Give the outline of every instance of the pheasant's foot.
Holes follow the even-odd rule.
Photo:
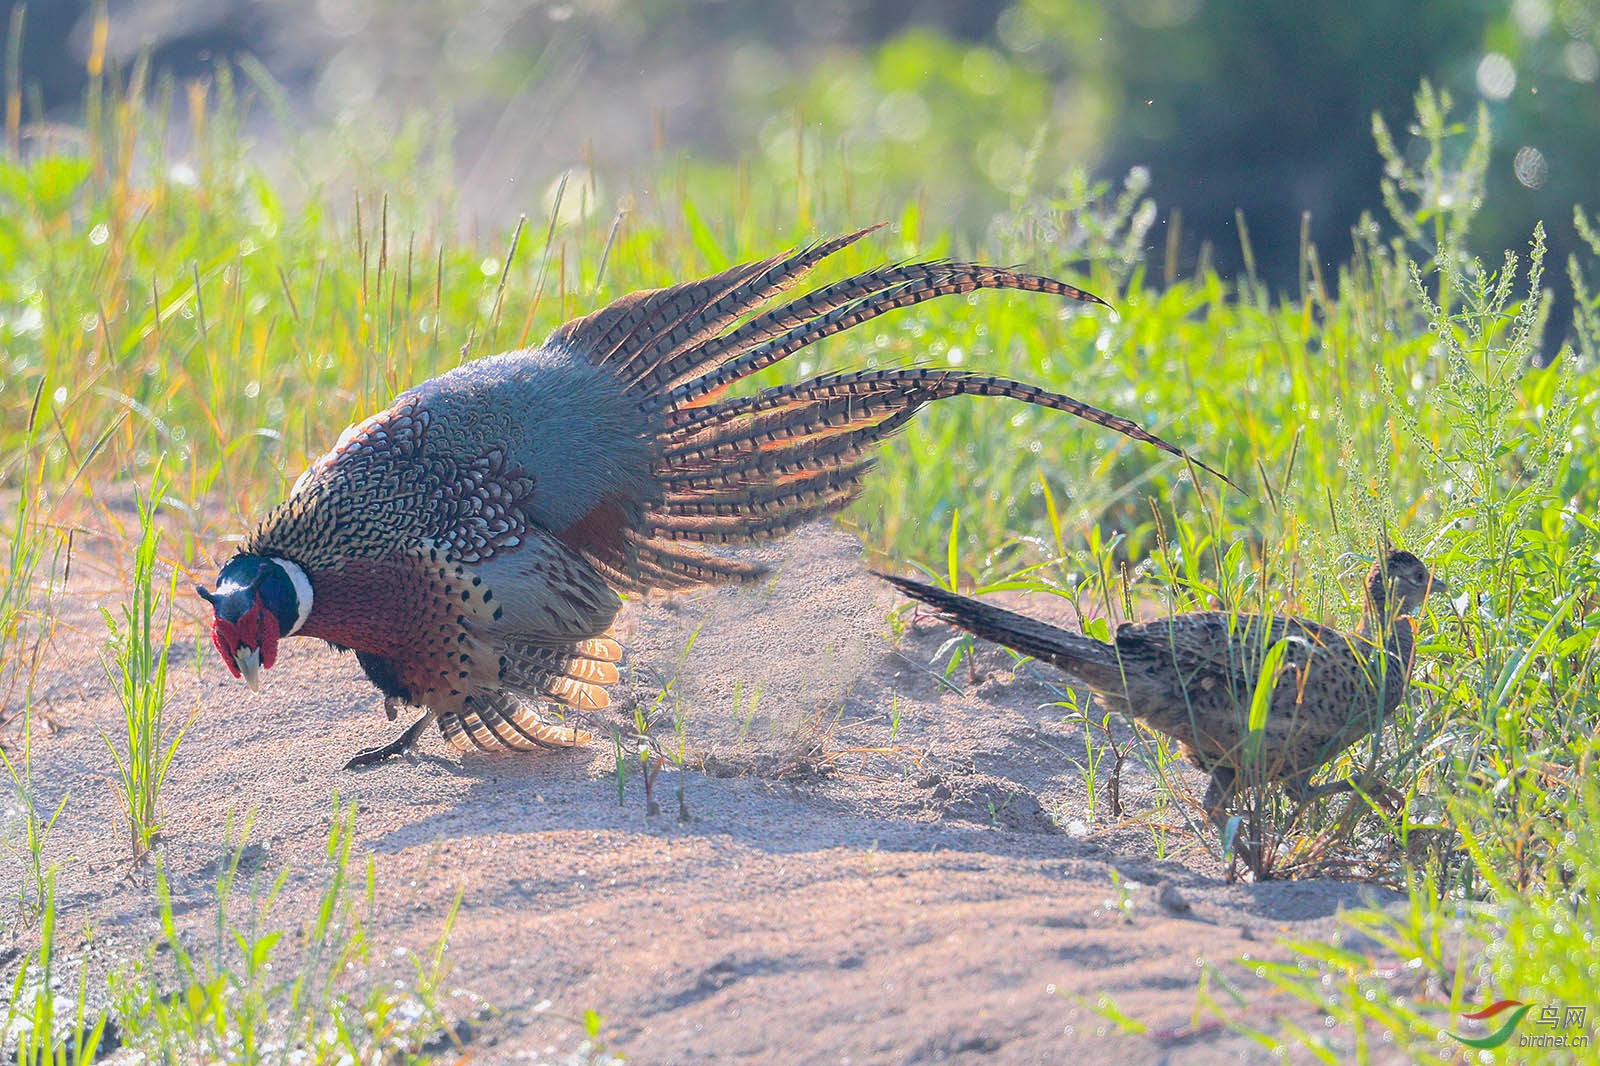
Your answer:
[[[345,765],[345,770],[355,770],[383,762],[394,756],[409,753],[413,748],[421,732],[432,719],[432,712],[425,714],[409,727],[395,740],[381,746],[364,749],[355,754]]]
[[[1249,818],[1229,814],[1227,807],[1233,795],[1237,774],[1233,768],[1226,766],[1215,766],[1212,771],[1202,805],[1210,822],[1218,830],[1225,862],[1230,854],[1259,880],[1263,875],[1261,843],[1250,836],[1251,822]],[[1235,866],[1229,862],[1227,877],[1229,882],[1233,882]]]

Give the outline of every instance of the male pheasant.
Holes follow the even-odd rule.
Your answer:
[[[1020,289],[1099,303],[1098,297],[1051,279],[973,263],[938,261],[885,266],[818,289],[763,313],[759,309],[822,260],[872,232],[863,230],[685,284],[632,294],[559,328],[541,347],[476,360],[404,392],[388,408],[345,430],[331,451],[315,461],[221,570],[216,591],[198,590],[214,607],[213,641],[229,670],[255,688],[287,635],[317,636],[354,653],[393,717],[402,703],[426,712],[393,743],[358,753],[352,768],[408,750],[430,719],[458,749],[526,749],[578,743],[581,734],[541,718],[540,703],[590,710],[606,707],[622,649],[606,634],[621,605],[618,593],[757,579],[763,569],[692,546],[763,541],[849,504],[872,463],[865,453],[931,401],[958,395],[1005,396],[1071,413],[1182,457],[1183,451],[1130,422],[1064,396],[1008,380],[954,371],[916,368],[833,374],[735,399],[721,398],[728,386],[816,342],[900,307],[984,288]]]
[[[1404,698],[1412,666],[1414,635],[1410,619],[1431,592],[1446,588],[1414,554],[1393,550],[1373,566],[1366,580],[1364,621],[1355,635],[1299,618],[1207,611],[1118,626],[1113,643],[1106,643],[910,579],[878,574],[908,595],[935,608],[937,616],[968,631],[1054,665],[1092,690],[1107,708],[1136,719],[1179,742],[1189,760],[1211,775],[1203,805],[1218,829],[1226,825],[1226,809],[1241,776],[1254,783],[1282,782],[1291,796],[1300,801],[1351,789],[1348,778],[1311,788],[1311,775],[1361,737],[1370,735]],[[1250,713],[1270,650],[1282,643],[1259,739],[1251,740]]]

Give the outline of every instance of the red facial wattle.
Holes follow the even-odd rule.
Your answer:
[[[236,662],[236,652],[241,648],[258,648],[261,668],[271,668],[275,663],[280,633],[279,623],[275,615],[267,609],[258,595],[252,607],[235,622],[230,622],[219,616],[214,616],[211,633],[212,641],[234,678],[241,678],[242,674]]]

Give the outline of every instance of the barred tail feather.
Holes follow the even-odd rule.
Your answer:
[[[938,617],[977,636],[1053,664],[1074,677],[1102,691],[1121,692],[1125,683],[1115,646],[922,582],[873,571],[876,576],[892,584],[907,596],[933,607]]]
[[[685,356],[709,342],[740,317],[790,288],[804,277],[817,263],[883,227],[884,222],[833,239],[816,242],[786,257],[777,257],[763,261],[746,278],[692,315],[659,334],[630,355],[624,377],[630,388],[647,395],[658,391],[672,371],[666,369],[677,365]]]
[[[657,483],[668,492],[695,489],[737,489],[782,478],[838,467],[858,460],[865,451],[900,428],[914,416],[920,404],[893,413],[874,424],[830,434],[779,442],[778,446],[737,452],[694,463],[681,463],[675,468],[657,469]]]
[[[1238,489],[1226,475],[1131,420],[1067,396],[1002,377],[945,370],[915,368],[825,375],[797,385],[773,387],[751,397],[722,403],[697,413],[667,431],[668,453],[688,457],[750,436],[737,427],[713,431],[711,427],[755,425],[763,413],[805,402],[797,421],[809,434],[815,425],[830,428],[849,423],[839,420],[841,412],[862,422],[886,410],[918,407],[926,403],[961,395],[1008,398],[1070,414],[1181,458]],[[763,427],[769,435],[776,431],[771,427]]]
[[[660,289],[636,291],[623,296],[590,315],[562,324],[545,342],[571,347],[596,366],[613,366],[618,374],[626,377],[639,351],[662,333],[679,326],[709,304],[715,303],[776,262],[777,258],[738,265],[709,278]]]
[[[768,572],[767,567],[723,558],[686,547],[671,540],[657,538],[634,538],[633,543],[640,565],[656,568],[667,574],[689,579],[683,587],[696,584],[729,582],[748,583],[762,579]]]
[[[776,363],[822,339],[850,329],[890,311],[944,296],[964,294],[985,288],[1005,288],[1041,292],[1100,302],[1097,297],[1052,279],[972,263],[935,263],[887,268],[830,286],[814,296],[834,290],[838,295],[816,301],[823,312],[766,339],[768,324],[777,320],[765,315],[683,357],[690,361],[664,382],[665,390],[644,405],[647,410],[668,410],[700,403],[716,396],[736,381]],[[879,278],[890,278],[909,272],[910,280],[890,281],[887,287],[877,287]],[[857,298],[845,298],[846,292],[865,293]],[[786,310],[782,307],[769,316],[782,316]],[[810,303],[811,296],[796,303]]]
[[[842,510],[860,496],[859,485],[851,485],[847,488],[814,496],[803,503],[772,507],[735,516],[685,516],[654,514],[650,515],[652,536],[673,540],[731,545],[752,543],[782,536],[808,521]]]
[[[864,460],[850,465],[831,467],[805,474],[756,483],[731,490],[690,489],[666,494],[648,513],[653,516],[731,517],[752,515],[804,505],[860,482],[873,465],[873,460]]]
[[[927,262],[894,264],[858,275],[811,292],[796,300],[758,316],[737,329],[699,347],[659,375],[666,390],[717,370],[731,360],[766,342],[788,335],[797,340],[807,335],[807,325],[836,313],[846,318],[851,305],[868,312],[866,318],[929,299],[987,288],[1005,288],[1047,293],[1087,302],[1104,303],[1099,297],[1053,279],[979,264],[940,260]],[[803,348],[819,337],[801,343]]]
[[[1066,412],[1174,454],[1228,482],[1226,476],[1135,423],[1072,398],[1004,378],[946,370],[908,369],[834,374],[685,412],[660,433],[660,454],[654,472],[659,495],[646,511],[645,529],[655,548],[638,553],[640,577],[717,580],[709,575],[729,560],[667,547],[674,542],[745,544],[780,536],[804,522],[839,511],[855,499],[870,462],[863,453],[904,426],[926,403],[959,395],[999,396]]]

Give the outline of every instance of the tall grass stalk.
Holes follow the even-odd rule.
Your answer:
[[[18,889],[18,908],[25,922],[38,918],[47,906],[50,877],[54,868],[45,864],[44,853],[47,840],[69,799],[65,794],[47,818],[42,815],[33,775],[33,710],[31,703],[26,705],[21,717],[21,755],[14,759],[0,747],[0,759],[11,781],[14,799],[23,821],[23,842],[21,848],[0,840],[0,847],[15,858],[26,874]]]
[[[45,383],[42,377],[35,389],[22,435],[11,461],[0,468],[0,483],[14,479],[17,485],[15,498],[11,505],[6,550],[0,558],[0,656],[0,723],[4,723],[6,707],[19,684],[23,687],[25,701],[31,693],[38,655],[28,655],[26,648],[30,618],[33,613],[36,575],[45,557],[46,530],[39,513],[38,496],[43,470],[38,452],[39,408]]]
[[[105,670],[122,706],[124,731],[121,749],[108,735],[104,738],[118,772],[118,796],[127,818],[133,858],[142,857],[159,833],[158,798],[188,722],[168,727],[166,685],[173,630],[172,608],[178,577],[175,569],[162,587],[157,575],[157,551],[161,536],[156,520],[157,501],[165,490],[158,471],[149,493],[138,494],[137,505],[140,536],[135,548],[130,601],[123,606],[121,622],[106,608],[101,611],[108,629],[110,658]]]

